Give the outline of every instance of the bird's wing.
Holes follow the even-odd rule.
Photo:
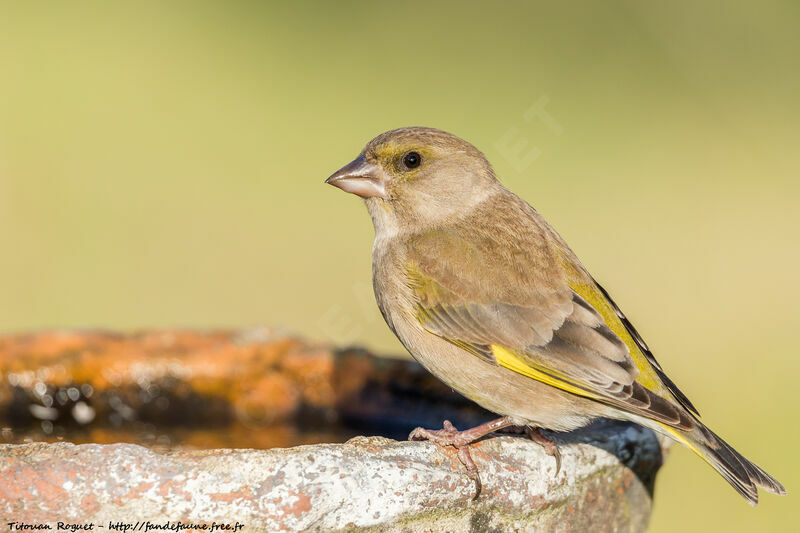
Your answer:
[[[407,281],[414,295],[417,318],[425,329],[481,358],[560,389],[657,420],[677,428],[690,429],[695,424],[690,414],[671,401],[674,395],[651,354],[642,352],[637,334],[628,332],[626,320],[603,290],[586,273],[560,238],[540,219],[521,220],[518,215],[497,223],[456,225],[416,235],[408,241]],[[491,216],[503,216],[495,211]]]

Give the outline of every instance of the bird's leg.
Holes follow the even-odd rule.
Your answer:
[[[473,500],[477,499],[481,492],[482,486],[478,469],[471,456],[468,446],[473,442],[493,432],[515,424],[509,417],[502,417],[464,431],[458,431],[448,419],[443,422],[443,430],[431,430],[418,427],[410,433],[409,440],[429,440],[440,446],[453,446],[457,450],[459,460],[465,467],[470,478],[475,482],[476,490]]]

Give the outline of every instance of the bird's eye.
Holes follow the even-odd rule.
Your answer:
[[[403,159],[403,163],[407,169],[412,169],[417,167],[421,164],[422,158],[420,154],[414,151],[411,151],[404,155]]]

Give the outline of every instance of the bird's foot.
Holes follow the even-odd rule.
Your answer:
[[[561,465],[561,454],[557,444],[551,439],[546,436],[542,433],[540,428],[525,426],[525,434],[533,441],[541,445],[546,453],[554,458],[556,465],[556,470],[554,476],[557,476],[560,471]]]
[[[546,436],[541,432],[541,428],[529,426],[519,426],[513,425],[501,430],[504,432],[519,434],[525,434],[529,439],[543,447],[545,452],[554,458],[556,463],[556,470],[554,476],[557,476],[560,471],[561,465],[561,455],[558,446],[553,440]]]
[[[448,420],[443,421],[443,430],[431,430],[419,427],[413,430],[409,436],[409,440],[429,440],[440,446],[453,446],[457,451],[457,456],[466,469],[468,475],[475,483],[476,491],[473,500],[478,498],[482,490],[482,484],[477,466],[471,456],[469,447],[471,443],[495,431],[514,424],[509,418],[504,417],[461,432]]]

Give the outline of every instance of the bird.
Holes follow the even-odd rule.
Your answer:
[[[442,130],[425,127],[405,127],[385,132],[370,140],[356,158],[327,178],[326,183],[363,199],[375,229],[372,251],[373,290],[380,312],[392,332],[419,363],[449,387],[500,417],[462,432],[446,420],[440,430],[417,428],[411,431],[410,440],[429,440],[439,445],[454,447],[469,476],[475,481],[477,499],[482,487],[479,472],[470,454],[470,443],[510,426],[522,427],[560,463],[558,448],[540,429],[566,433],[604,417],[636,423],[687,446],[721,474],[752,506],[758,503],[758,487],[775,494],[787,494],[780,482],[740,454],[701,422],[699,412],[663,369],[639,333],[604,288],[591,275],[565,241],[535,208],[502,185],[484,154],[467,141]]]

